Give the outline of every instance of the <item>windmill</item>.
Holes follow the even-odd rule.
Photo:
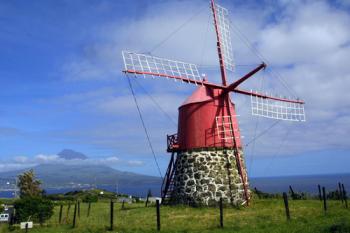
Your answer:
[[[213,15],[222,83],[218,84],[212,83],[201,77],[195,64],[161,58],[149,55],[123,51],[124,73],[138,76],[166,78],[199,86],[186,101],[179,107],[178,130],[177,134],[167,135],[167,151],[171,153],[171,157],[161,189],[163,203],[177,204],[208,205],[214,204],[221,198],[227,203],[248,205],[250,198],[249,184],[244,163],[241,137],[235,107],[230,97],[230,92],[250,96],[251,102],[252,114],[258,116],[281,120],[298,121],[305,121],[304,102],[298,99],[288,99],[241,89],[240,85],[259,71],[266,68],[266,63],[261,64],[239,79],[231,84],[227,84],[227,71],[234,70],[228,10],[210,0]]]

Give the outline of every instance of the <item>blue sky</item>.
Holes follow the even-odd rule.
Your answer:
[[[91,158],[88,162],[107,164],[119,169],[154,175],[158,174],[134,105],[126,79],[122,74],[121,50],[125,49],[137,52],[150,52],[154,55],[202,64],[202,71],[210,75],[209,80],[219,82],[214,32],[212,26],[208,1],[33,1],[25,3],[21,1],[1,1],[0,6],[0,75],[1,92],[0,105],[0,170],[11,170],[36,164],[60,162],[55,155],[65,147],[85,153]],[[248,172],[253,176],[338,173],[348,172],[350,144],[347,138],[350,130],[350,94],[347,89],[350,85],[348,58],[350,54],[349,3],[345,1],[281,1],[223,1],[217,2],[229,9],[233,26],[232,39],[237,69],[230,77],[231,82],[262,61],[245,44],[237,31],[242,32],[269,63],[269,68],[246,83],[243,87],[280,94],[290,94],[278,78],[272,75],[271,68],[279,73],[293,92],[306,101],[307,123],[281,122],[245,149]],[[177,108],[196,87],[164,80],[139,79],[133,82],[162,171],[165,171],[169,157],[166,153],[166,134],[176,133],[177,126],[148,98],[144,87],[176,123]],[[240,118],[242,134],[246,143],[270,126],[274,121],[250,116],[249,98],[233,95]],[[155,46],[185,22],[184,26],[160,46]]]

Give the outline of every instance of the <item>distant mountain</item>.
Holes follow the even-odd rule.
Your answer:
[[[84,185],[114,185],[116,184],[126,186],[149,185],[160,185],[161,179],[157,177],[150,176],[116,170],[110,167],[102,165],[74,165],[52,164],[43,164],[33,167],[33,168],[36,175],[43,183],[44,188],[78,187]],[[18,171],[2,172],[0,173],[0,177],[3,179],[13,178],[29,169],[23,169]]]
[[[63,150],[57,154],[59,157],[67,160],[79,159],[83,160],[87,159],[87,156],[82,153],[69,149],[65,149]]]

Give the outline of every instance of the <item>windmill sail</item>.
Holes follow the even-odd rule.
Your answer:
[[[123,55],[124,67],[125,68],[124,72],[136,74],[145,76],[148,75],[155,77],[159,76],[163,77],[167,77],[181,80],[186,82],[186,80],[200,84],[202,84],[197,66],[194,64],[178,61],[166,59],[148,55],[135,53],[131,52],[123,51],[122,54]]]
[[[214,6],[215,13],[214,17],[216,17],[216,22],[218,29],[218,34],[221,47],[221,52],[223,57],[223,61],[226,69],[232,71],[234,70],[233,50],[232,48],[231,37],[230,24],[228,10],[225,8],[217,4],[214,4],[215,8]]]
[[[305,115],[304,104],[299,101],[277,98],[278,97],[267,96],[251,95],[251,107],[252,115],[275,119],[279,120],[294,121],[306,121]]]

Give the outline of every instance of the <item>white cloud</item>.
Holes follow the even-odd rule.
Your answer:
[[[350,85],[348,58],[350,54],[350,29],[348,25],[350,16],[348,12],[325,1],[280,1],[275,4],[266,6],[261,10],[252,5],[235,6],[232,20],[268,60],[277,72],[283,75],[290,88],[306,101],[307,122],[302,124],[279,123],[275,128],[256,142],[256,153],[260,155],[288,154],[335,148],[350,148],[346,136],[350,129],[349,119],[350,109],[350,93],[347,89]],[[147,51],[163,39],[198,10],[198,2],[170,2],[162,4],[155,4],[140,17],[106,25],[94,33],[106,39],[102,42],[88,45],[82,55],[64,65],[68,80],[78,81],[116,79],[121,66],[121,49],[129,49],[136,52]],[[114,126],[95,125],[79,135],[81,139],[102,147],[124,147],[135,154],[142,149],[132,146],[136,143],[144,144],[142,133],[132,99],[123,80],[119,80],[115,90],[95,95],[87,92],[87,98],[77,95],[79,105],[98,114],[110,116]],[[210,20],[208,34],[207,27],[209,9],[202,12],[153,52],[155,55],[210,65],[217,65],[214,33]],[[151,84],[143,83],[164,108],[176,119],[177,107],[186,97],[185,91],[176,85],[150,80]],[[163,151],[165,134],[170,131],[167,125],[159,125],[159,118],[155,118],[153,104],[147,100],[146,95],[139,95],[139,101],[153,133],[157,151]],[[238,111],[241,116],[241,130],[246,137],[244,141],[250,141],[254,135],[256,119],[250,116],[249,108],[244,98],[235,96]],[[289,94],[277,78],[269,73],[265,75],[260,74],[243,86],[247,88],[258,86],[263,77],[264,90],[275,93]],[[237,64],[255,64],[260,62],[238,38],[237,34],[232,33]],[[267,127],[274,122],[259,119],[258,132]],[[219,81],[218,77],[208,77],[212,81]],[[245,70],[239,67],[237,75]],[[278,150],[280,144],[283,144],[283,149]],[[92,133],[86,137],[86,131]],[[72,102],[77,100],[65,99]]]
[[[144,165],[144,162],[139,160],[131,160],[127,162],[128,165],[133,166],[140,166]]]
[[[34,162],[41,164],[52,163],[54,163],[58,161],[62,161],[64,160],[58,157],[60,156],[56,155],[48,155],[40,154],[36,156],[35,155]]]

